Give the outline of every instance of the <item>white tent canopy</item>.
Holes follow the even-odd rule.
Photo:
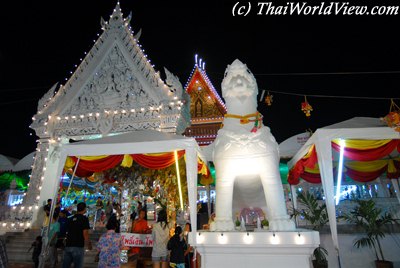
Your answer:
[[[293,157],[300,148],[304,145],[306,141],[310,138],[311,134],[310,132],[305,132],[298,134],[287,139],[279,144],[279,153],[281,158],[289,158]]]
[[[337,233],[336,216],[334,196],[334,182],[332,158],[332,150],[331,141],[335,139],[356,139],[371,140],[394,139],[400,139],[400,134],[393,129],[385,126],[378,118],[357,117],[329,126],[317,130],[287,164],[290,170],[309,150],[312,145],[315,145],[316,150],[318,157],[318,163],[320,171],[322,184],[325,196],[333,242],[338,254],[339,252]]]
[[[32,169],[33,162],[34,162],[33,160],[36,153],[36,151],[27,155],[23,158],[20,160],[19,160],[17,164],[15,164],[13,171],[29,170]]]
[[[157,131],[153,130],[148,130],[144,131],[137,131],[129,133],[111,136],[103,138],[78,142],[64,145],[61,147],[61,151],[57,168],[58,177],[61,175],[67,156],[87,156],[110,155],[133,154],[168,152],[179,150],[185,150],[186,156],[186,171],[190,211],[190,216],[194,230],[196,229],[196,212],[197,156],[199,151],[197,143],[195,139]],[[58,184],[56,183],[53,193],[56,194]]]
[[[19,160],[8,156],[2,155],[0,153],[0,171],[9,171],[14,169],[14,166]]]

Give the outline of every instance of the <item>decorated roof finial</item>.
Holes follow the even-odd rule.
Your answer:
[[[132,18],[132,10],[127,17],[125,19],[125,25],[128,26],[129,26],[130,22]]]
[[[114,25],[118,23],[118,24],[123,22],[124,21],[122,12],[120,7],[120,3],[118,1],[117,4],[113,11],[112,15],[110,17],[110,25]]]
[[[104,17],[101,17],[100,26],[101,24],[101,29],[104,31],[106,29],[107,23],[103,18]]]
[[[140,28],[138,32],[134,35],[134,37],[138,42],[139,40],[142,32],[142,28]]]

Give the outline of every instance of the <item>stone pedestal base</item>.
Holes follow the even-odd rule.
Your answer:
[[[312,267],[311,260],[312,251],[320,244],[319,232],[301,229],[289,232],[277,232],[262,230],[251,232],[216,232],[196,231],[195,237],[191,237],[195,242],[197,251],[201,254],[201,267],[213,268],[222,267],[240,267],[247,268],[252,267],[307,268]]]

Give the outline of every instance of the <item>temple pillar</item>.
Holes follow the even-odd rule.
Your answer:
[[[32,169],[31,177],[30,178],[29,187],[27,191],[23,202],[23,206],[27,207],[32,206],[31,215],[31,224],[32,228],[38,228],[41,226],[41,222],[39,223],[36,222],[38,212],[42,205],[39,201],[42,189],[41,185],[44,178],[44,168],[46,164],[49,146],[48,139],[41,139],[37,145],[36,152]]]

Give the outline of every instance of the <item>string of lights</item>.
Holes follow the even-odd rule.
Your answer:
[[[361,96],[353,96],[333,95],[329,95],[309,94],[304,94],[288,92],[272,90],[260,89],[262,90],[262,94],[260,100],[261,102],[265,93],[266,92],[278,94],[290,95],[295,96],[299,96],[303,97],[305,96],[309,97],[324,98],[334,98],[353,99],[359,99],[378,100],[395,100],[400,99],[400,97],[381,97]]]
[[[285,73],[254,73],[255,76],[306,76],[311,75],[309,76],[329,75],[358,75],[379,74],[400,74],[400,71],[364,71],[366,72],[358,71],[360,72],[354,71],[351,71],[347,72],[305,72]]]

